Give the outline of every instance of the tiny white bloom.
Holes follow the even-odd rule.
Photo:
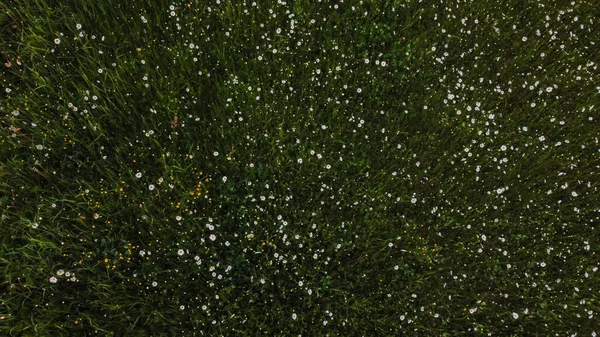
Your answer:
[[[103,69],[101,68],[99,68],[98,71],[98,73],[102,74],[103,73]]]
[[[55,283],[57,282],[57,278],[55,276],[51,276],[49,279],[49,280],[51,283]]]
[[[223,182],[226,182],[227,181],[227,177],[225,176],[222,178]]]
[[[209,237],[211,241],[215,241],[216,239],[216,235],[212,234],[209,236]]]
[[[185,308],[185,306],[184,305],[180,305],[180,310],[184,310]]]
[[[142,177],[142,173],[141,172],[137,172],[139,173],[136,173],[135,177],[136,175],[136,178],[141,178]]]
[[[152,184],[150,184],[148,188],[149,188],[150,191],[153,191],[155,188],[156,187]]]
[[[54,43],[58,45],[58,43],[59,45],[61,41],[59,40],[61,39],[56,38],[55,40],[54,38]]]
[[[297,160],[298,164],[302,164],[303,160],[300,158]]]
[[[155,287],[159,284],[155,281],[153,281],[152,284],[153,287]]]
[[[512,315],[514,319],[518,319],[519,315],[517,313],[513,313]]]
[[[180,256],[184,255],[184,250],[183,249],[179,249],[178,251],[178,255]]]

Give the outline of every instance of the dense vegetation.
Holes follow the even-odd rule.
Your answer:
[[[600,126],[600,5],[597,1],[523,0],[482,1],[406,0],[320,1],[213,1],[167,2],[159,0],[46,1],[6,0],[0,2],[0,301],[0,334],[4,336],[467,336],[594,336],[599,333],[600,289],[600,193]]]

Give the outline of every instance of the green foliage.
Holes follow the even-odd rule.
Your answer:
[[[598,6],[592,2],[539,1],[530,5],[517,0],[450,3],[428,0],[330,2],[305,0],[273,3],[234,1],[40,1],[11,0],[0,3],[0,333],[7,336],[272,336],[473,336],[597,335],[599,186],[595,173],[600,166],[598,140]]]

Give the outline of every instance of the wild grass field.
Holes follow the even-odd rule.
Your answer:
[[[0,336],[595,336],[600,333],[600,176],[600,69],[600,3],[592,0],[362,0],[213,1],[114,0],[0,0]]]

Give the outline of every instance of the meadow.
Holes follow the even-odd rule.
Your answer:
[[[597,336],[600,332],[600,177],[600,69],[600,3],[594,1],[530,0],[362,0],[212,1],[114,0],[2,0],[0,12],[0,336]]]

